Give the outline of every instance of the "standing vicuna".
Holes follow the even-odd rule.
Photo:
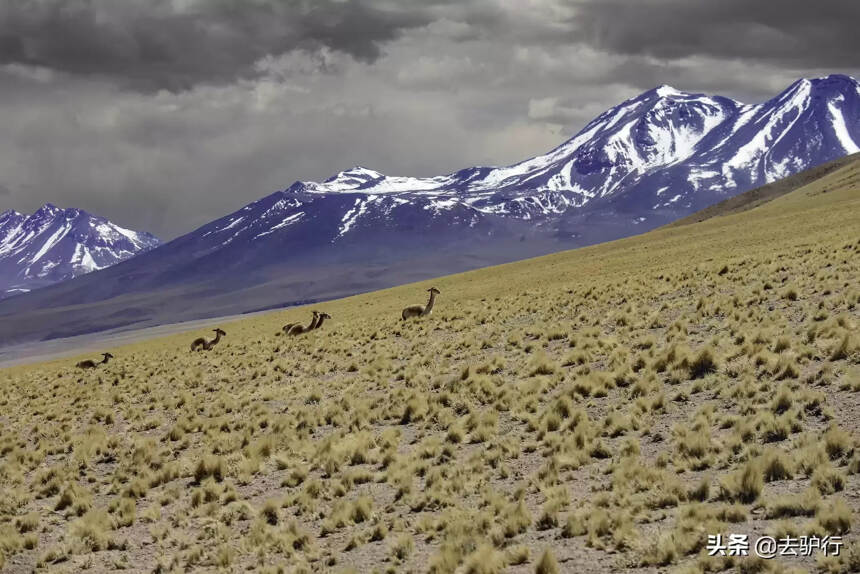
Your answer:
[[[198,338],[193,341],[191,345],[191,351],[210,350],[219,343],[222,336],[226,336],[226,332],[219,328],[213,330],[216,334],[214,339],[208,341],[203,337]]]
[[[103,359],[97,362],[89,359],[81,361],[76,364],[76,367],[82,369],[95,369],[98,365],[107,364],[110,358],[111,359],[115,357],[110,353],[103,353]]]
[[[434,304],[436,295],[441,293],[434,286],[427,290],[430,293],[429,300],[426,306],[418,305],[411,305],[403,309],[402,314],[402,321],[412,317],[425,316],[431,314]]]
[[[287,324],[283,329],[286,334],[292,336],[306,333],[316,328],[320,315],[318,311],[312,311],[313,316],[310,324],[306,326],[299,324]]]

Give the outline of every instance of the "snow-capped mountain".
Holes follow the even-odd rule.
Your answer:
[[[639,232],[690,213],[725,198],[860,150],[860,84],[849,76],[835,75],[818,79],[798,81],[777,97],[760,104],[748,105],[723,97],[686,93],[667,86],[658,87],[605,112],[567,142],[548,153],[508,167],[475,167],[433,178],[393,177],[360,166],[341,172],[322,183],[299,182],[201,230],[214,250],[236,241],[271,241],[274,234],[292,234],[305,226],[312,226],[318,241],[347,242],[364,231],[410,228],[429,230],[441,225],[482,229],[482,223],[494,224],[498,218],[527,221],[580,236],[565,220],[572,217],[577,224],[585,214],[597,212],[623,218],[624,227],[615,236]]]
[[[0,298],[29,291],[108,267],[159,245],[159,240],[150,234],[132,231],[78,209],[62,209],[50,204],[46,204],[30,216],[10,210],[0,214]]]
[[[350,294],[642,233],[750,189],[860,151],[860,84],[849,76],[836,75],[796,82],[776,97],[761,104],[744,104],[725,97],[688,93],[666,86],[654,88],[601,114],[573,137],[549,153],[507,167],[473,167],[433,178],[393,177],[360,166],[348,169],[323,182],[297,182],[153,250],[105,270],[0,303],[0,316],[34,312],[44,319],[52,307],[64,326],[52,335],[152,320],[168,312],[171,320],[223,315]],[[92,314],[76,315],[83,304],[102,305],[112,312],[96,318]]]

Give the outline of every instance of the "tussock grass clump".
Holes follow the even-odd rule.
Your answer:
[[[780,450],[771,448],[766,451],[761,460],[761,466],[765,482],[771,482],[779,480],[785,480],[793,478],[793,464],[791,458],[784,452]]]
[[[773,499],[766,502],[766,517],[777,519],[801,516],[811,516],[815,514],[821,503],[821,496],[817,489],[808,489],[801,493],[794,495],[784,495]]]
[[[759,461],[749,461],[739,470],[721,480],[720,485],[722,498],[733,501],[736,501],[748,504],[756,501],[761,493],[764,485],[764,480],[762,470]]]
[[[551,550],[550,549],[546,549],[541,556],[535,568],[535,574],[559,574],[559,569],[558,564]]]
[[[205,456],[198,461],[194,470],[194,477],[195,483],[199,484],[205,479],[210,477],[219,483],[225,479],[226,472],[224,460],[220,457],[216,456]]]
[[[850,531],[853,518],[853,513],[844,500],[840,498],[836,498],[828,501],[820,505],[815,514],[815,522],[818,527],[828,534],[836,536],[843,535]]]
[[[715,353],[710,347],[704,347],[690,359],[680,363],[681,367],[686,367],[689,371],[689,377],[692,379],[698,379],[710,373],[716,372],[718,365]]]
[[[532,517],[522,498],[516,502],[506,506],[500,517],[502,521],[502,527],[505,537],[511,538],[526,531],[532,525]]]
[[[414,542],[412,536],[406,533],[404,533],[398,536],[391,548],[391,554],[398,560],[405,560],[412,552],[414,548]]]
[[[540,353],[535,355],[530,363],[529,372],[529,376],[548,375],[552,375],[557,371],[557,367],[554,361],[549,356],[544,353]]]
[[[828,456],[831,460],[835,460],[843,456],[850,455],[853,450],[853,442],[849,434],[836,426],[831,426],[826,432],[823,437],[824,446]]]
[[[504,571],[507,564],[507,558],[504,553],[495,549],[492,545],[487,544],[483,544],[465,559],[464,574],[498,574]]]
[[[72,539],[78,542],[90,551],[96,552],[120,547],[111,534],[114,524],[108,514],[101,510],[91,510],[71,523],[69,531]]]
[[[407,401],[400,420],[400,424],[408,424],[412,422],[421,420],[428,411],[428,404],[426,399],[422,394],[414,393]]]
[[[507,549],[506,554],[506,560],[511,565],[516,566],[528,563],[530,556],[530,551],[528,547],[523,545],[513,546]]]
[[[857,343],[853,334],[849,333],[845,333],[839,340],[837,344],[833,346],[830,352],[830,361],[841,361],[849,358],[854,353],[857,351]]]
[[[843,472],[829,464],[821,464],[813,473],[811,479],[811,486],[817,489],[822,494],[827,495],[842,491],[845,486],[845,476]]]
[[[261,517],[265,520],[267,524],[274,526],[279,523],[279,505],[277,501],[273,500],[267,500],[264,504],[260,511]]]
[[[92,504],[92,498],[90,493],[85,489],[75,483],[66,486],[61,493],[54,507],[55,510],[60,511],[69,510],[73,515],[81,516],[91,508]]]
[[[692,501],[696,501],[703,502],[707,500],[710,494],[711,478],[706,476],[701,479],[696,486],[690,489],[687,495],[687,498]]]
[[[31,512],[25,515],[17,517],[14,521],[15,528],[22,534],[34,531],[37,529],[40,520],[38,512]]]
[[[706,427],[702,426],[696,430],[682,428],[678,430],[679,436],[676,443],[678,453],[683,456],[693,459],[701,460],[708,456],[715,448],[711,440],[711,435],[710,430]]]

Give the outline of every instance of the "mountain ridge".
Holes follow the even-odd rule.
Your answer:
[[[796,82],[775,97],[760,104],[744,104],[724,97],[688,93],[663,85],[629,99],[592,120],[579,133],[547,153],[506,167],[471,166],[445,175],[427,178],[391,177],[361,165],[339,172],[322,182],[296,182],[148,252],[110,268],[0,304],[0,316],[11,317],[38,311],[45,317],[70,307],[89,306],[97,313],[103,302],[131,301],[112,318],[88,318],[83,324],[54,329],[53,334],[96,329],[120,321],[154,321],[156,301],[176,318],[195,318],[348,295],[411,281],[593,244],[645,232],[758,186],[847,155],[860,142],[860,86],[852,77],[836,75]],[[229,294],[248,293],[246,302]]]

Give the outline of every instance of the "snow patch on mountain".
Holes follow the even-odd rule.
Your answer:
[[[270,228],[269,230],[262,232],[255,236],[255,240],[265,236],[285,228],[298,222],[305,216],[305,212],[300,212],[285,218],[279,223]]]
[[[835,106],[835,102],[828,102],[828,109],[831,116],[834,131],[839,141],[848,154],[860,152],[860,148],[852,137],[848,129],[846,121],[841,110]],[[836,101],[843,101],[845,97],[841,97]],[[854,122],[856,126],[858,120],[855,117]]]
[[[333,242],[345,235],[356,222],[368,209],[368,205],[374,202],[379,198],[375,195],[370,195],[366,198],[357,198],[353,207],[343,217],[338,235],[331,241]]]

